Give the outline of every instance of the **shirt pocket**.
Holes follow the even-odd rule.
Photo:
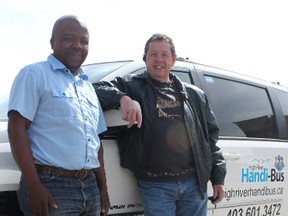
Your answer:
[[[78,106],[76,102],[77,100],[76,95],[72,93],[73,92],[67,90],[63,92],[63,91],[53,89],[51,90],[52,98],[52,104],[54,116],[61,117],[73,117],[77,116],[77,108]]]
[[[87,93],[85,95],[91,116],[93,119],[93,120],[95,123],[98,122],[99,114],[99,108],[98,99],[96,95],[89,93],[91,94]]]
[[[93,95],[88,94],[86,95],[88,103],[94,108],[97,109],[98,107],[98,101],[97,97]]]

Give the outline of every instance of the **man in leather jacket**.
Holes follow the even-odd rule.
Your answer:
[[[170,71],[176,60],[176,54],[174,44],[171,38],[162,34],[154,34],[146,43],[143,59],[148,69],[144,73],[115,78],[112,82],[100,82],[94,85],[96,91],[104,110],[122,107],[123,119],[129,121],[128,127],[119,133],[118,142],[122,167],[130,169],[136,176],[141,197],[142,197],[145,215],[178,215],[183,216],[187,215],[204,216],[207,212],[207,184],[210,179],[213,187],[214,204],[218,203],[224,198],[224,180],[226,173],[226,164],[220,149],[217,145],[219,128],[207,97],[204,92],[195,86],[183,83],[174,75]],[[134,105],[133,100],[139,101],[141,109]],[[137,125],[132,126],[136,120]]]

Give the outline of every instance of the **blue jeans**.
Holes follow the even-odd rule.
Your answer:
[[[198,188],[198,181],[196,177],[187,180],[171,182],[154,182],[138,180],[138,186],[142,200],[144,209],[144,215],[147,216],[206,216],[207,212],[207,193],[202,196],[201,195]]]
[[[93,175],[91,175],[82,180],[74,178],[75,177],[57,176],[58,175],[53,176],[42,173],[38,173],[40,179],[42,183],[51,193],[54,200],[58,206],[58,209],[52,209],[49,205],[49,216],[80,216],[91,216],[100,215],[100,196],[98,187],[96,181],[96,177]],[[19,187],[17,193],[20,206],[22,211],[24,212],[25,216],[30,216],[31,214],[29,207],[26,185],[25,184],[25,180],[23,176],[21,176]]]

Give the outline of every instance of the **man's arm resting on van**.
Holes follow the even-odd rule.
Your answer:
[[[26,130],[27,130],[31,123],[30,121],[19,114],[19,112],[13,110],[9,112],[8,129],[9,139],[13,156],[19,168],[24,176],[28,192],[28,198],[30,202],[30,208],[32,215],[41,215],[48,216],[48,204],[53,208],[58,208],[50,193],[42,184],[39,179],[35,166],[33,162],[33,158]]]
[[[135,121],[137,123],[137,127],[140,128],[142,123],[142,116],[141,109],[139,105],[139,103],[135,103],[129,96],[125,95],[120,98],[120,104],[122,111],[122,119],[129,122],[127,127],[130,128],[134,125]]]
[[[132,99],[128,96],[127,96],[125,92],[120,91],[116,85],[111,82],[103,81],[102,82],[94,83],[93,86],[99,99],[101,106],[104,111],[106,111],[110,109],[118,109],[120,104],[120,106],[122,110],[122,119],[129,122],[127,127],[130,128],[137,122],[137,127],[140,128],[142,123],[142,118],[141,109],[138,103],[135,104]]]

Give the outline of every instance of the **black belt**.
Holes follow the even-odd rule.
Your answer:
[[[66,176],[73,177],[77,179],[83,179],[91,175],[94,175],[96,170],[98,169],[94,168],[96,169],[89,169],[71,170],[67,170],[65,169],[52,166],[44,165],[38,165],[36,164],[35,166],[37,171],[40,172],[42,172],[51,175]]]

